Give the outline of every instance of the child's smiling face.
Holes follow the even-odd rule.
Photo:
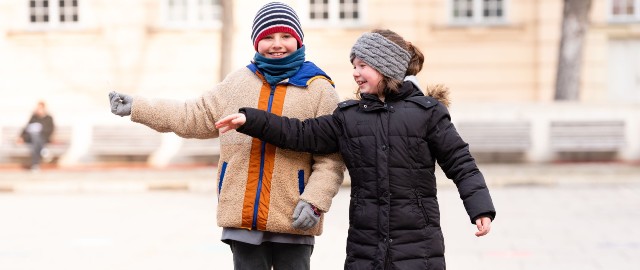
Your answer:
[[[283,58],[289,55],[294,52],[298,49],[297,44],[298,46],[297,40],[292,35],[288,33],[279,32],[272,34],[268,35],[261,39],[258,43],[258,53],[267,58]]]
[[[360,59],[361,58],[355,57],[352,63],[354,68],[353,73],[354,79],[358,86],[361,93],[364,93],[378,95],[381,91],[380,87],[380,83],[383,79],[383,75],[375,69]]]

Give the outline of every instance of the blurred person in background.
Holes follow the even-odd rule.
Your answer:
[[[40,165],[44,158],[45,160],[51,156],[46,149],[46,145],[51,142],[52,135],[55,128],[53,117],[47,112],[45,101],[39,101],[28,122],[17,139],[16,144],[22,144],[26,143],[30,145],[31,155],[31,162],[29,168],[33,171],[37,171],[40,169]]]
[[[329,76],[311,62],[305,60],[304,36],[296,12],[286,4],[273,2],[262,7],[254,17],[251,40],[256,51],[249,65],[231,73],[211,90],[205,92],[198,98],[186,101],[147,98],[114,92],[109,93],[111,110],[115,115],[130,116],[132,121],[141,123],[161,132],[173,132],[182,137],[203,139],[220,137],[221,149],[217,182],[218,192],[217,225],[223,228],[222,241],[230,245],[236,270],[300,270],[310,269],[310,260],[316,236],[322,233],[323,213],[327,212],[343,180],[344,165],[339,155],[314,155],[282,149],[240,133],[232,132],[220,135],[214,123],[225,115],[237,112],[240,107],[252,107],[280,114],[304,119],[330,114],[340,100]]]

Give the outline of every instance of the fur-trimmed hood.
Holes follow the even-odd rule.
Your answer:
[[[447,107],[449,107],[450,103],[449,92],[449,88],[442,84],[437,84],[433,85],[428,85],[425,94],[437,100]]]
[[[431,97],[437,100],[447,107],[449,107],[450,103],[449,94],[449,88],[442,84],[427,85],[426,92],[419,84],[416,76],[406,76],[404,80],[413,83],[413,85],[426,95]]]

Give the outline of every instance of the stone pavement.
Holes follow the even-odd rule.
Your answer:
[[[0,168],[0,192],[25,192],[86,191],[145,191],[164,190],[187,191],[214,191],[216,187],[215,179],[218,169],[214,166],[186,166],[155,169],[144,167],[120,167],[84,167],[61,169],[49,168],[33,173],[29,171],[13,168]],[[617,184],[636,183],[640,182],[640,164],[606,163],[583,163],[579,164],[554,164],[540,165],[518,164],[509,165],[481,164],[480,167],[490,187],[518,186],[548,186],[582,184]],[[441,171],[436,171],[439,185],[453,187],[452,181],[447,180]],[[345,186],[349,185],[349,178],[346,174]]]
[[[474,239],[471,235],[473,228],[464,224],[468,219],[461,211],[462,206],[456,193],[451,189],[441,194],[440,201],[443,212],[443,227],[447,248],[447,259],[450,269],[498,269],[511,270],[556,269],[561,270],[572,269],[591,270],[620,269],[631,270],[640,268],[640,232],[636,227],[640,219],[640,185],[636,184],[623,184],[619,185],[586,185],[527,187],[513,187],[495,188],[491,190],[498,214],[489,237]]]
[[[198,167],[160,170],[133,168],[90,170],[46,170],[36,173],[11,170],[0,171],[0,270],[34,269],[71,270],[79,269],[232,269],[231,256],[227,246],[219,241],[220,230],[215,224],[215,168]],[[474,236],[475,227],[470,224],[454,186],[442,177],[439,193],[448,269],[524,270],[537,269],[636,270],[640,265],[640,231],[635,228],[640,222],[640,170],[632,165],[566,164],[549,166],[483,166],[498,213],[490,234],[479,239]],[[312,259],[312,269],[342,269],[346,239],[349,187],[345,185],[334,200],[332,209],[326,216],[324,234],[318,237]]]

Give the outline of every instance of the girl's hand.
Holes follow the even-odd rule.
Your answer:
[[[221,119],[215,123],[216,128],[222,133],[224,133],[232,129],[236,129],[241,126],[246,122],[246,117],[244,114],[240,113],[236,113],[227,116]]]
[[[488,217],[479,217],[481,218],[477,218],[475,222],[477,226],[478,232],[475,233],[476,236],[479,237],[483,236],[489,233],[491,225],[491,219]]]

